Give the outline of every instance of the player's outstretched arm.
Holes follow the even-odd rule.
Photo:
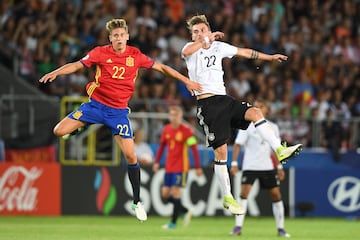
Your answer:
[[[155,156],[155,159],[152,170],[154,171],[152,172],[157,172],[159,170],[160,166],[160,160],[163,153],[166,145],[165,142],[161,141],[160,141],[158,149]]]
[[[56,77],[60,75],[64,75],[69,74],[75,72],[84,67],[84,66],[80,61],[76,61],[78,62],[69,63],[62,66],[49,73],[46,74],[38,80],[42,83],[50,82],[54,81]]]
[[[233,146],[233,150],[231,166],[230,172],[232,175],[236,175],[239,169],[238,168],[238,158],[240,151],[241,146],[239,144],[235,143]]]
[[[186,45],[183,49],[182,51],[182,55],[185,57],[187,57],[191,55],[195,52],[199,50],[201,48],[209,48],[212,42],[221,38],[224,37],[224,33],[222,32],[217,31],[215,32],[209,32],[209,34],[205,36],[201,35],[198,35],[195,40],[191,43]]]
[[[183,75],[174,69],[166,65],[156,62],[155,62],[152,68],[162,73],[167,76],[174,78],[184,83],[189,91],[190,91],[192,95],[194,90],[200,92],[202,92],[202,88],[200,84],[196,82],[192,81],[188,78]]]
[[[280,62],[285,61],[289,58],[287,56],[280,54],[275,54],[271,55],[260,52],[252,49],[246,48],[238,48],[237,55],[243,57],[250,59],[257,60],[257,59],[261,60],[272,61],[276,61]]]
[[[203,173],[201,166],[200,159],[200,157],[198,149],[197,144],[192,144],[194,145],[190,146],[191,150],[192,150],[195,164],[195,172],[197,176],[201,176]],[[190,137],[195,139],[195,137],[194,136]]]

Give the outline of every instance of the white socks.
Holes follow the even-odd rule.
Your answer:
[[[278,229],[284,229],[284,207],[282,199],[281,201],[275,202],[272,203],[272,207],[273,213],[276,223]]]
[[[230,182],[229,175],[227,167],[227,160],[215,160],[214,168],[214,172],[219,182],[222,189],[223,195],[224,196],[230,196],[232,197],[231,191],[231,187]],[[216,164],[219,163],[221,164]]]
[[[244,214],[240,215],[236,215],[235,218],[235,226],[239,226],[242,227],[244,222],[245,217],[247,210],[247,199],[241,199],[241,202],[240,203],[242,207],[244,210]]]
[[[276,151],[279,146],[281,146],[281,142],[280,138],[277,137],[274,131],[269,124],[266,119],[263,118],[254,123],[255,126],[262,138],[268,142],[271,146],[274,151]]]
[[[283,201],[279,201],[277,202],[273,202],[272,205],[273,214],[274,216],[277,228],[278,229],[284,229],[284,210]],[[243,225],[247,210],[247,199],[241,199],[240,205],[241,204],[245,212],[243,215],[236,215],[235,218],[235,226],[239,226],[242,227]]]

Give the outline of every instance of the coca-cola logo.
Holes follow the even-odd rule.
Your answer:
[[[27,169],[22,166],[12,166],[7,169],[0,178],[0,212],[5,210],[10,211],[32,211],[36,208],[37,200],[39,189],[34,186],[34,182],[42,175],[42,170],[36,167],[32,167],[31,169]]]

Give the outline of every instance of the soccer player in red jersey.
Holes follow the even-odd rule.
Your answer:
[[[137,48],[127,45],[129,38],[128,27],[125,20],[121,19],[113,19],[106,23],[106,28],[109,33],[109,45],[95,47],[84,57],[78,61],[66,64],[49,73],[45,74],[39,81],[41,83],[52,82],[57,76],[69,74],[77,71],[85,67],[96,65],[95,79],[86,86],[87,93],[90,101],[83,104],[58,123],[53,130],[55,135],[61,137],[72,133],[85,126],[92,124],[103,124],[110,129],[123,153],[127,161],[129,178],[133,189],[133,203],[132,207],[135,212],[137,218],[141,221],[145,221],[148,217],[140,200],[140,170],[135,153],[134,146],[133,135],[128,116],[129,112],[128,107],[128,102],[134,91],[134,85],[139,68],[153,69],[183,82],[189,91],[201,90],[201,85],[190,80],[172,68],[166,65],[157,62],[145,55]]]
[[[181,188],[186,186],[187,173],[190,168],[189,154],[188,150],[190,147],[193,153],[196,172],[197,177],[198,176],[202,175],[202,170],[200,167],[199,153],[197,147],[197,141],[191,128],[183,123],[182,124],[183,116],[183,112],[180,106],[173,106],[169,108],[169,124],[165,125],[161,137],[159,147],[153,167],[153,171],[157,172],[159,168],[160,159],[167,145],[167,155],[165,163],[165,171],[164,182],[161,191],[162,198],[166,201],[174,203],[174,207],[171,221],[163,226],[163,228],[170,229],[175,228],[177,219],[180,213],[185,214],[183,223],[186,227],[190,222],[192,213],[181,204]]]

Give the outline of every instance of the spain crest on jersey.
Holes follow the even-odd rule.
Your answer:
[[[134,58],[130,56],[129,55],[126,59],[126,66],[131,67],[135,66],[134,65]]]
[[[175,138],[176,141],[182,141],[183,137],[182,133],[181,132],[177,132]]]
[[[76,119],[78,119],[82,116],[82,112],[80,111],[75,111],[77,112],[73,113],[73,117]]]

